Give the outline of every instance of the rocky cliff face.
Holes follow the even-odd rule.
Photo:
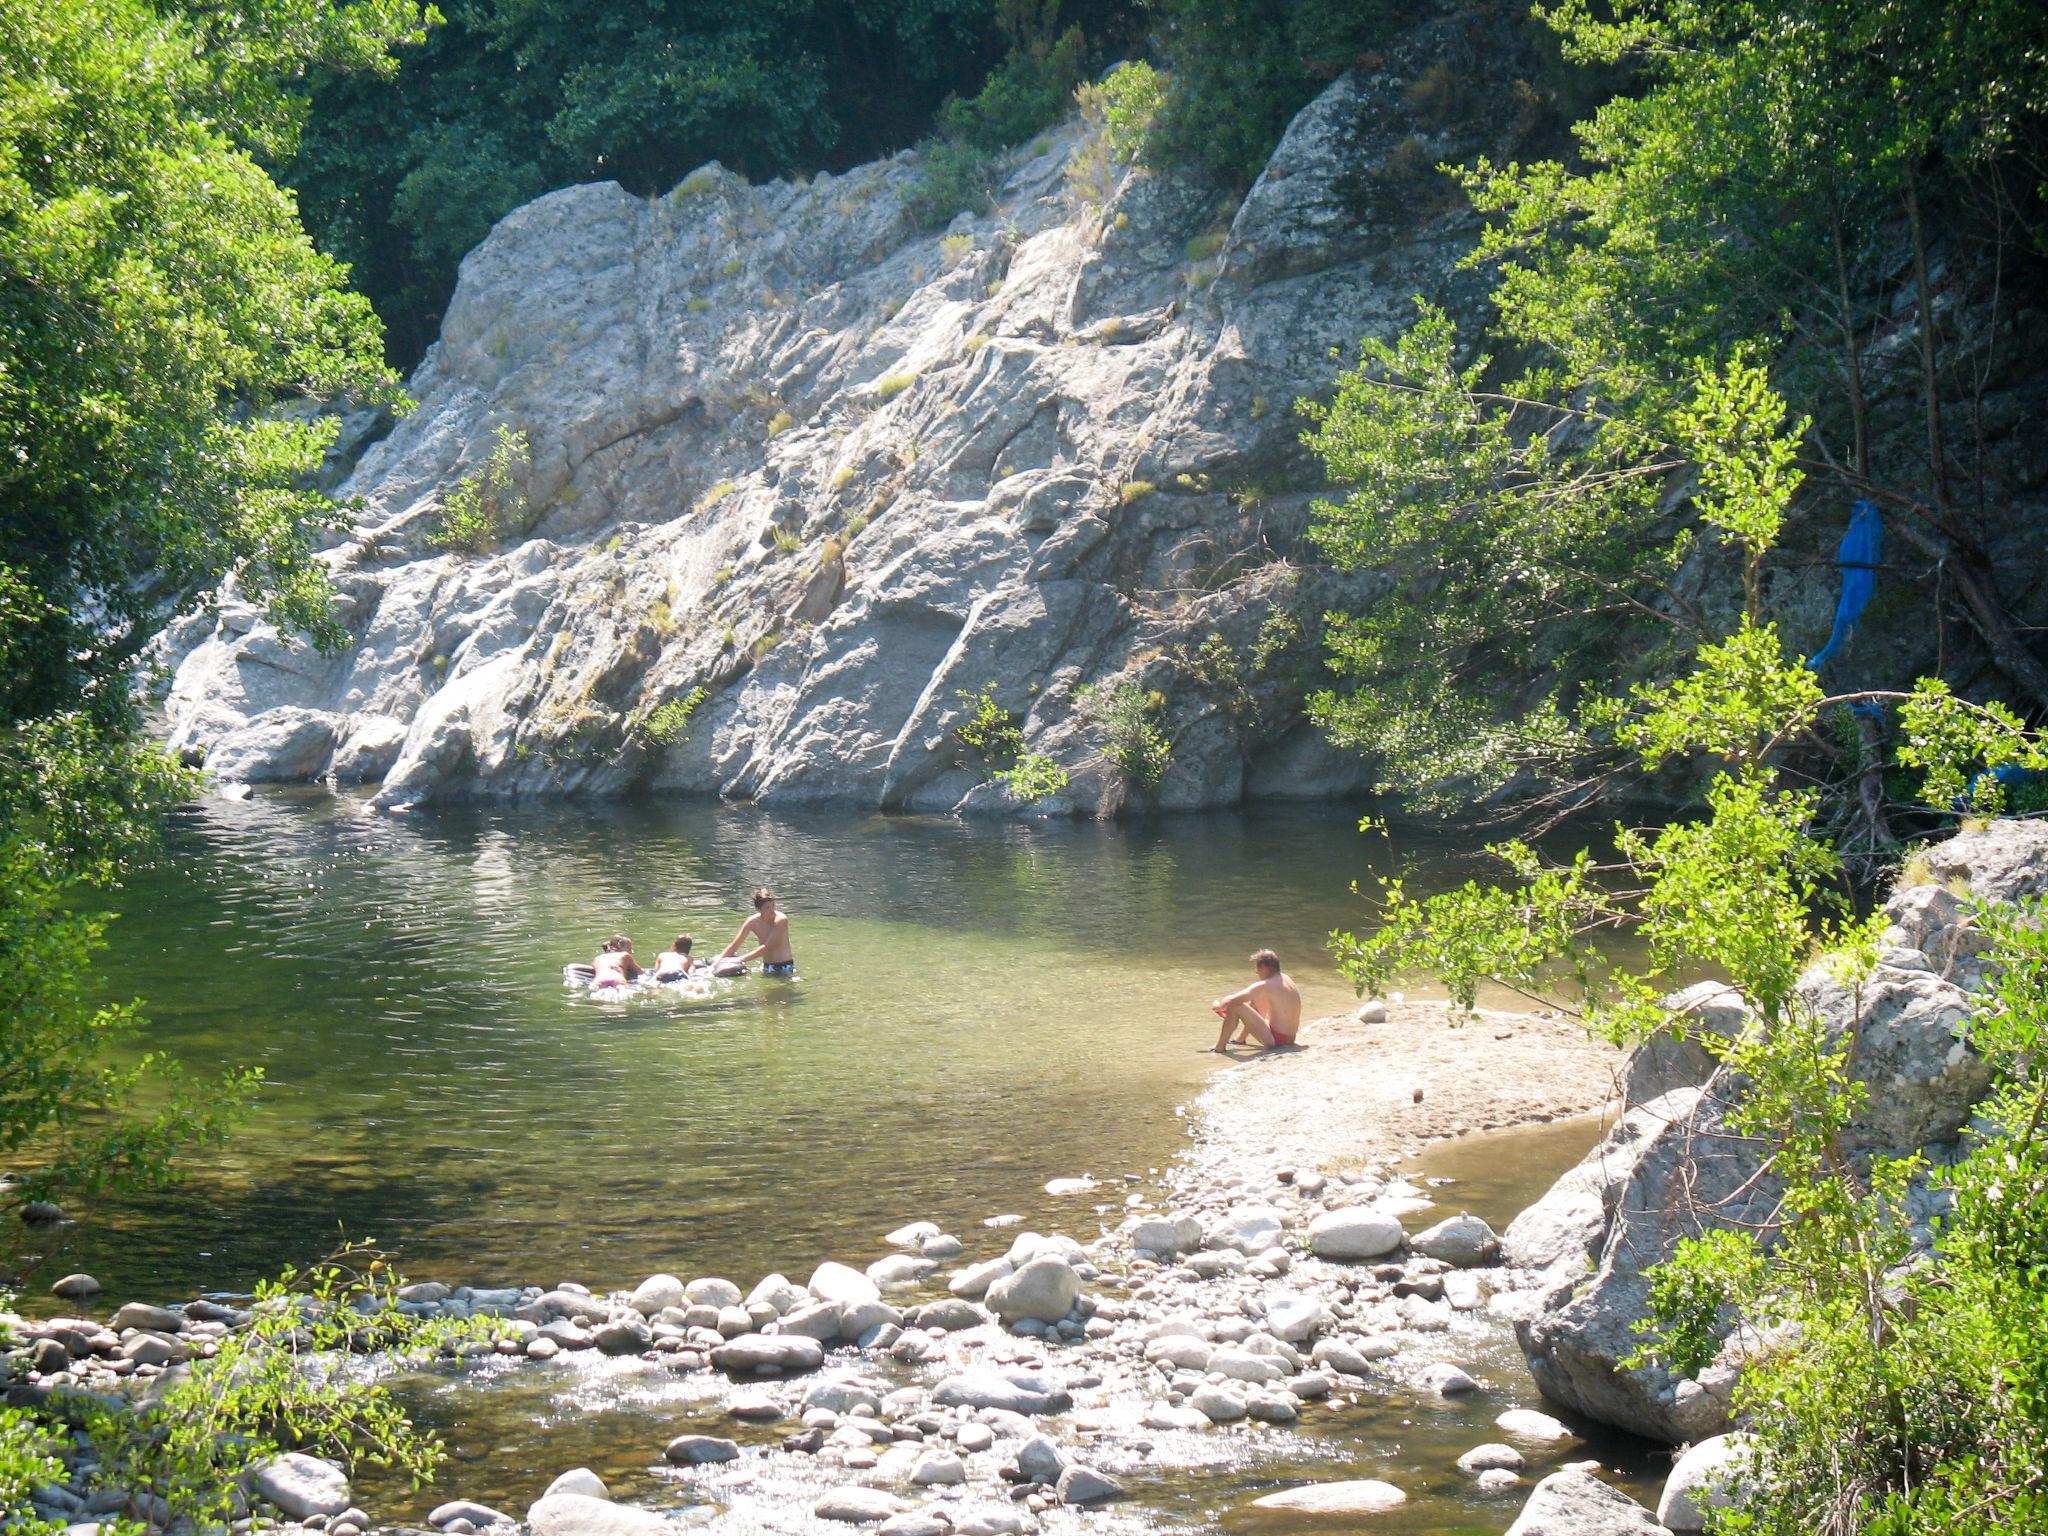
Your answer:
[[[1362,765],[1332,753],[1298,712],[1324,610],[1371,597],[1304,558],[1301,536],[1314,483],[1291,403],[1329,385],[1332,351],[1406,322],[1413,293],[1473,296],[1454,268],[1473,227],[1428,166],[1504,147],[1499,128],[1426,128],[1402,104],[1403,85],[1428,61],[1461,57],[1479,97],[1517,61],[1443,23],[1417,33],[1378,70],[1345,75],[1304,111],[1241,203],[1190,180],[1111,167],[1087,127],[1076,123],[1013,155],[992,212],[918,234],[904,208],[921,169],[910,154],[833,177],[755,187],[711,165],[651,202],[609,184],[569,187],[513,212],[466,261],[441,337],[411,383],[419,408],[363,453],[340,489],[362,503],[357,534],[327,553],[353,643],[331,657],[288,642],[233,592],[168,638],[170,742],[223,779],[376,782],[387,805],[456,795],[603,794],[639,788],[919,810],[1002,808],[1006,797],[952,735],[966,694],[985,688],[1074,779],[1053,810],[1112,811],[1130,791],[1074,708],[1079,686],[1125,679],[1147,693],[1174,760],[1151,798],[1169,808],[1342,792],[1361,784]],[[513,490],[521,528],[482,555],[445,553],[429,539],[455,489],[485,461],[500,427],[525,433],[531,454]],[[642,726],[655,708],[705,689],[685,740],[660,746]]]
[[[1727,1114],[1741,1086],[1696,1044],[1660,1039],[1640,1048],[1628,1065],[1622,1117],[1589,1156],[1511,1225],[1502,1242],[1509,1263],[1543,1272],[1517,1319],[1518,1334],[1538,1384],[1552,1400],[1639,1434],[1675,1443],[1716,1435],[1728,1427],[1732,1392],[1745,1357],[1770,1341],[1738,1331],[1697,1379],[1621,1364],[1642,1343],[1634,1324],[1648,1313],[1648,1272],[1669,1257],[1680,1239],[1719,1225],[1768,1225],[1781,1191],[1760,1163],[1758,1143],[1727,1129]],[[1940,843],[1919,860],[1919,879],[1890,898],[1879,967],[1860,987],[1850,987],[1816,964],[1799,987],[1835,1038],[1851,1037],[1850,1074],[1870,1086],[1868,1101],[1848,1129],[1843,1150],[1851,1157],[1925,1155],[1936,1166],[1952,1162],[1989,1074],[1959,1033],[1986,975],[1983,937],[1965,901],[2009,901],[2048,893],[2048,823],[2005,821]],[[1705,1031],[1726,1034],[1742,1028],[1745,1015],[1720,988],[1705,983],[1677,996]],[[1922,1187],[1911,1204],[1916,1240],[1929,1242],[1939,1197]]]

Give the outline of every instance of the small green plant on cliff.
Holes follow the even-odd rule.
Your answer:
[[[1082,83],[1074,93],[1088,135],[1063,171],[1070,199],[1082,209],[1100,209],[1113,193],[1121,171],[1141,156],[1165,94],[1165,79],[1149,63],[1125,63],[1099,83]]]
[[[1925,771],[1929,801],[1946,807],[1961,787],[1996,796],[1977,776],[1984,763],[2048,768],[2048,747],[2004,710],[1962,702],[1933,682],[1910,693],[1829,697],[1759,614],[1761,571],[1798,482],[1782,404],[1741,361],[1703,376],[1683,422],[1701,478],[1700,515],[1742,555],[1749,604],[1731,632],[1698,646],[1690,672],[1607,702],[1588,721],[1649,772],[1678,759],[1716,764],[1696,814],[1651,832],[1617,828],[1618,866],[1599,866],[1589,851],[1556,863],[1525,842],[1496,847],[1509,879],[1416,898],[1398,879],[1384,882],[1376,932],[1332,935],[1341,968],[1363,990],[1381,994],[1408,972],[1434,973],[1467,1008],[1483,978],[1550,1000],[1621,1044],[1667,1035],[1690,1039],[1726,1067],[1736,1088],[1723,1110],[1728,1133],[1759,1143],[1782,1195],[1762,1226],[1717,1222],[1710,1210],[1684,1213],[1703,1228],[1651,1274],[1652,1313],[1640,1358],[1685,1376],[1703,1368],[1738,1322],[1775,1341],[1744,1370],[1735,1403],[1754,1433],[1748,1504],[1713,1516],[1716,1530],[1764,1536],[1873,1531],[1912,1536],[1962,1529],[2041,1531],[2048,1436],[2048,1360],[2040,1232],[2048,1214],[2048,1073],[2048,944],[2041,913],[1979,918],[2000,941],[2004,976],[1969,1031],[2001,1083],[1961,1168],[1938,1174],[1917,1151],[1863,1163],[1844,1153],[1844,1136],[1868,1095],[1849,1067],[1857,1031],[1837,1028],[1795,986],[1803,968],[1824,952],[1861,1012],[1861,986],[1876,964],[1878,928],[1845,906],[1840,855],[1814,828],[1819,794],[1784,768],[1785,744],[1833,709],[1897,705],[1905,757]],[[1663,1000],[1676,975],[1704,972],[1725,983],[1750,1022],[1724,1037]],[[1908,1190],[1928,1177],[1956,1191],[1938,1259],[1912,1265]],[[1615,934],[1633,934],[1643,961],[1629,968],[1608,959]]]
[[[350,1469],[375,1467],[401,1475],[415,1487],[425,1485],[444,1457],[439,1438],[411,1422],[402,1400],[384,1385],[362,1382],[334,1362],[347,1353],[373,1351],[396,1361],[420,1360],[493,1334],[490,1319],[424,1321],[401,1310],[395,1293],[402,1281],[375,1250],[356,1245],[301,1273],[291,1270],[257,1288],[249,1322],[222,1337],[213,1355],[193,1359],[145,1408],[87,1407],[86,1421],[108,1485],[151,1494],[203,1528],[228,1525],[239,1484],[249,1471],[285,1450],[305,1450],[334,1458]]]
[[[876,391],[878,399],[885,404],[907,391],[916,381],[916,374],[907,372],[894,372],[884,376],[877,382]]]
[[[1171,765],[1172,745],[1153,722],[1153,716],[1165,706],[1163,696],[1143,690],[1127,678],[1113,683],[1084,684],[1075,694],[1078,711],[1102,739],[1102,753],[1128,783],[1147,790],[1155,789]]]
[[[985,765],[997,769],[1008,767],[1016,760],[1022,748],[1023,737],[1014,715],[996,700],[992,682],[977,693],[956,689],[956,696],[966,708],[966,718],[953,731],[954,736]]]
[[[521,525],[528,503],[522,484],[532,462],[527,434],[501,424],[494,431],[493,445],[481,469],[462,478],[440,511],[426,538],[432,546],[481,554]]]
[[[685,738],[692,718],[707,696],[705,688],[697,686],[680,698],[667,701],[650,713],[640,728],[643,737],[657,747],[670,747]]]
[[[996,773],[994,778],[1003,784],[1011,798],[1021,803],[1030,804],[1064,791],[1070,783],[1068,772],[1049,756],[1037,753],[1023,753],[1012,764]]]

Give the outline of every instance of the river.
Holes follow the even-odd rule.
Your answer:
[[[801,1276],[827,1257],[865,1264],[891,1227],[922,1217],[967,1234],[1003,1212],[1089,1237],[1109,1209],[1046,1196],[1049,1177],[1159,1170],[1184,1143],[1182,1109],[1211,1070],[1209,997],[1245,982],[1250,948],[1278,948],[1314,1016],[1356,1003],[1324,949],[1329,929],[1369,918],[1351,883],[1412,859],[1433,883],[1474,873],[1472,845],[1420,829],[1360,835],[1356,812],[1328,806],[1102,824],[994,824],[657,803],[454,809],[396,819],[320,793],[278,792],[193,806],[175,819],[164,859],[120,892],[109,970],[115,995],[142,999],[149,1041],[200,1073],[246,1063],[266,1073],[254,1114],[225,1149],[193,1158],[178,1189],[115,1209],[83,1233],[64,1265],[97,1274],[112,1301],[232,1290],[325,1253],[344,1235],[385,1245],[408,1275],[460,1283],[630,1286],[649,1273]],[[570,1390],[523,1375],[489,1392],[422,1387],[422,1411],[448,1433],[456,1459],[441,1488],[516,1502],[561,1464],[601,1463],[629,1495],[645,1478],[646,1418],[672,1419],[675,1404],[606,1378],[594,1360],[590,1382]],[[560,968],[620,930],[647,956],[684,930],[714,954],[737,927],[754,884],[772,885],[792,917],[800,981],[738,980],[699,1003],[656,992],[609,1004],[563,987]],[[1485,1418],[1388,1437],[1369,1407],[1313,1459],[1355,1454],[1363,1436],[1396,1465],[1429,1460]],[[1537,1138],[1484,1210],[1500,1221],[1591,1141],[1585,1127]],[[1230,1484],[1159,1486],[1150,1498],[1169,1525],[1202,1524]],[[1501,1529],[1512,1507],[1435,1525],[1427,1495],[1400,1529]]]

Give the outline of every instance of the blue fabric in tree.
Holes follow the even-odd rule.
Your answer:
[[[1858,500],[1854,505],[1850,522],[1839,544],[1837,558],[1842,574],[1841,591],[1829,641],[1809,659],[1807,665],[1816,671],[1843,646],[1874,593],[1877,568],[1882,554],[1882,524],[1878,507],[1868,500]]]

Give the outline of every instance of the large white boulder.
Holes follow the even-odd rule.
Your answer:
[[[1394,1217],[1366,1207],[1346,1207],[1323,1212],[1312,1220],[1308,1234],[1310,1248],[1318,1257],[1344,1261],[1360,1261],[1382,1257],[1399,1248],[1405,1239],[1404,1229]]]
[[[288,1452],[263,1463],[255,1472],[254,1485],[257,1494],[293,1520],[301,1521],[313,1516],[333,1516],[349,1508],[353,1498],[348,1477],[337,1464],[300,1452]]]

